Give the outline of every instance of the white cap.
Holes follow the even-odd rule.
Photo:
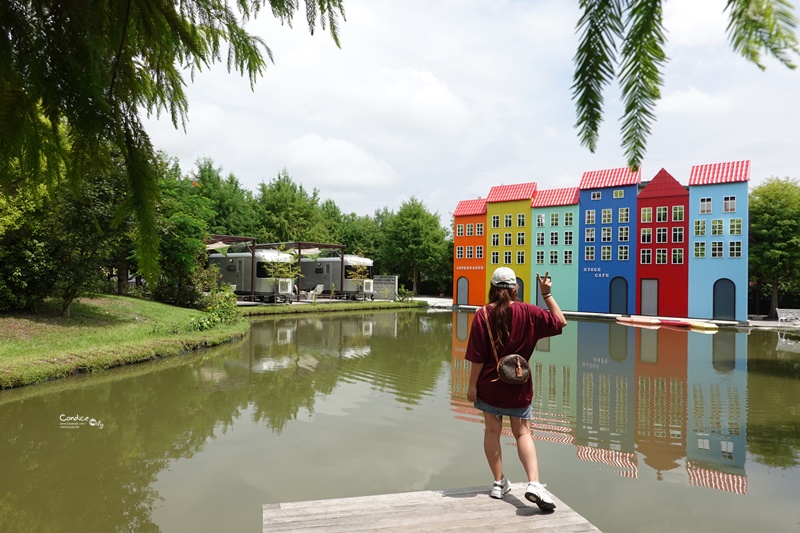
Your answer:
[[[491,284],[496,287],[512,289],[516,287],[517,285],[516,275],[512,269],[507,267],[500,267],[495,270],[491,279]]]

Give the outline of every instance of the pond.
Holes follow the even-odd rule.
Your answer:
[[[0,531],[182,532],[261,531],[261,506],[268,503],[489,485],[492,479],[482,451],[482,416],[465,400],[468,370],[463,358],[473,313],[404,311],[254,320],[245,340],[185,356],[0,393]],[[605,532],[677,531],[800,532],[800,339],[772,331],[724,329],[712,334],[676,329],[627,327],[611,322],[572,319],[562,335],[541,342],[534,357],[534,427],[543,483],[561,499]],[[525,480],[511,436],[502,437],[507,474],[512,481]]]

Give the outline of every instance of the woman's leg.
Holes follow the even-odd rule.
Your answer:
[[[512,431],[517,443],[518,456],[527,475],[529,482],[539,482],[539,477],[538,460],[529,420],[525,419],[510,417]]]
[[[502,426],[502,417],[484,412],[485,425],[484,436],[484,451],[495,481],[499,481],[503,478],[502,459],[502,455],[500,442],[500,438]]]

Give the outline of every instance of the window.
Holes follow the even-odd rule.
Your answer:
[[[601,222],[604,224],[611,224],[612,222],[612,209],[603,209],[601,212]]]
[[[652,243],[652,228],[642,228],[641,233],[641,238],[640,242],[644,244],[647,244]]]
[[[664,243],[668,242],[668,228],[664,227],[659,227],[661,228],[656,228],[656,243]]]
[[[498,233],[494,233],[493,235],[492,233],[492,246],[495,247],[499,246],[499,235]]]
[[[537,251],[536,254],[536,263],[539,264],[544,264],[544,251]]]
[[[603,227],[601,230],[601,241],[604,242],[611,242],[612,240],[612,228],[610,227]]]
[[[628,261],[629,259],[629,246],[627,245],[622,245],[618,247],[618,261]]]
[[[644,223],[648,223],[652,222],[652,208],[650,207],[646,207],[641,209],[641,222]]]
[[[672,264],[684,264],[684,252],[682,248],[672,248]]]
[[[600,191],[594,191],[592,192],[591,193],[591,200],[599,200],[603,197],[602,196]]]
[[[661,207],[657,207],[656,210],[656,222],[667,222],[668,208],[665,206]]]
[[[719,258],[723,257],[724,249],[722,241],[712,241],[711,246],[711,258]]]
[[[538,214],[537,217],[537,227],[544,227],[545,225],[545,215],[543,214]]]
[[[742,257],[742,241],[730,241],[729,244],[729,254],[728,254],[730,258],[738,258]]]
[[[629,223],[629,219],[630,219],[629,215],[630,209],[628,208],[620,208],[618,211],[618,222],[622,224],[626,224]]]
[[[476,246],[475,250],[476,254],[475,255],[477,259],[483,259],[484,255],[484,247],[482,246]]]
[[[736,212],[736,196],[725,196],[723,199],[723,212],[727,213]]]
[[[512,252],[510,251],[505,251],[504,254],[504,264],[511,264],[512,262]]]
[[[667,264],[667,249],[661,248],[657,249],[656,250],[656,264]]]
[[[700,214],[710,214],[712,211],[712,198],[700,198]]]
[[[694,225],[694,236],[706,236],[706,220],[695,220]]]
[[[476,236],[483,236],[484,234],[484,224],[482,223],[477,223],[476,226]]]
[[[684,243],[684,227],[672,227],[672,243]]]
[[[456,236],[461,237],[464,235],[464,225],[462,224],[458,224],[456,227]]]
[[[550,251],[550,255],[549,260],[550,264],[558,264],[558,251]]]
[[[595,240],[595,229],[593,228],[586,228],[585,231],[585,242],[594,242]]]
[[[694,258],[706,258],[706,244],[703,242],[694,242]]]
[[[711,235],[723,235],[723,219],[712,219],[711,224]]]
[[[550,245],[553,246],[558,246],[559,242],[559,233],[557,232],[551,232],[550,235]]]
[[[462,246],[457,246],[456,249],[456,258],[458,259],[462,259],[464,256],[464,247]]]
[[[594,246],[587,246],[585,249],[585,260],[588,261],[594,261],[595,257],[595,250]]]
[[[512,244],[512,234],[511,232],[508,232],[504,233],[504,245],[507,246],[511,246]]]
[[[564,225],[567,226],[572,226],[573,224],[573,218],[574,216],[572,212],[569,212],[564,214]]]
[[[628,242],[629,240],[629,227],[627,226],[620,226],[618,229],[618,241],[623,242]]]
[[[571,231],[566,231],[564,234],[564,245],[569,246],[573,245],[573,232]]]
[[[610,261],[612,256],[611,251],[612,246],[601,246],[601,260],[604,261]]]
[[[742,218],[733,218],[729,220],[729,235],[742,235]]]
[[[550,216],[550,226],[555,227],[559,226],[559,214],[557,213],[552,213]]]
[[[537,232],[536,237],[536,245],[539,246],[544,246],[544,240],[545,236],[544,232]]]
[[[491,224],[493,229],[494,228],[499,228],[499,215],[492,215]]]
[[[672,206],[672,222],[680,222],[684,220],[684,206]]]
[[[526,223],[526,218],[525,214],[518,214],[517,219],[517,226],[520,227],[525,227]]]
[[[466,258],[468,259],[472,259],[473,257],[473,246],[467,246],[466,249]]]
[[[640,264],[651,264],[652,262],[652,250],[648,249],[642,249],[640,252]]]
[[[517,264],[525,264],[525,252],[523,251],[517,251]]]
[[[522,246],[526,245],[525,244],[525,232],[518,232],[517,235],[517,245]]]
[[[613,198],[615,199],[619,199],[624,198],[624,190],[620,189],[613,191]]]
[[[504,227],[512,227],[513,216],[510,214],[506,214],[504,217]]]
[[[563,263],[566,264],[572,264],[573,258],[573,252],[570,250],[565,250],[563,256]]]
[[[594,224],[595,222],[595,211],[593,210],[587,210],[585,214],[585,223],[588,224]]]
[[[474,224],[467,224],[466,227],[466,235],[469,236],[473,236],[473,234]]]
[[[499,252],[495,251],[494,251],[492,252],[491,253],[491,264],[498,264],[499,262]]]

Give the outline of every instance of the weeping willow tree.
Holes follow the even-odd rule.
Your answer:
[[[578,23],[580,42],[574,59],[575,67],[572,90],[578,117],[576,125],[582,145],[594,152],[597,145],[599,128],[603,118],[603,91],[615,77],[619,82],[624,109],[621,124],[622,145],[631,168],[638,168],[644,155],[648,136],[655,118],[654,110],[663,86],[662,70],[667,60],[664,50],[666,40],[662,17],[662,0],[580,0],[582,15]],[[790,55],[800,53],[795,30],[797,23],[792,4],[784,0],[728,0],[725,8],[728,18],[727,35],[733,50],[763,70],[765,66],[762,55],[771,56],[792,70],[796,67]]]
[[[265,42],[245,29],[246,22],[264,10],[288,25],[301,7],[298,0],[0,0],[0,184],[6,194],[15,194],[22,186],[29,190],[43,183],[55,183],[62,174],[78,189],[86,176],[109,163],[103,148],[111,144],[122,152],[127,169],[128,196],[118,215],[121,219],[132,212],[138,221],[136,248],[141,269],[150,280],[158,274],[158,235],[156,225],[158,191],[154,151],[140,118],[142,113],[160,115],[167,112],[176,128],[185,125],[188,107],[185,77],[224,60],[228,69],[247,76],[252,86],[273,58]],[[305,17],[312,35],[319,20],[323,29],[328,29],[338,47],[338,20],[345,17],[341,0],[305,0]]]

